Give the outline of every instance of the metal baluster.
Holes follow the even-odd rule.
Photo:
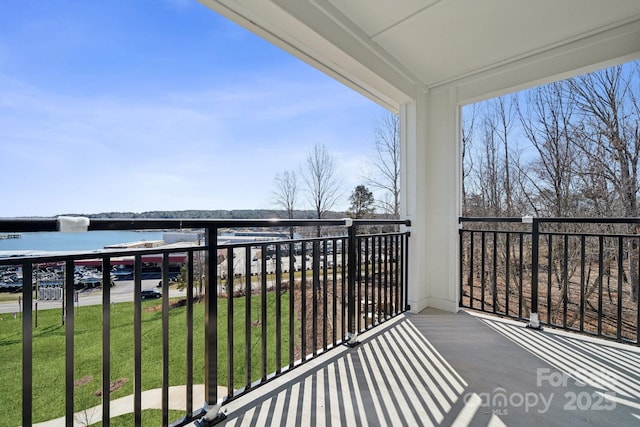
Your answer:
[[[306,311],[306,284],[307,280],[306,245],[307,241],[302,241],[302,262],[301,267],[302,271],[301,280],[301,344],[301,357],[303,363],[306,359],[306,318],[307,320]]]
[[[623,262],[624,255],[623,252],[623,237],[619,237],[618,240],[618,257],[617,255],[618,263],[617,304],[617,317],[616,338],[621,341],[622,333],[622,291],[624,267]]]
[[[218,329],[217,318],[218,314],[217,303],[218,296],[217,261],[217,236],[218,232],[217,227],[212,226],[205,229],[205,245],[206,249],[205,262],[206,266],[205,273],[206,279],[205,302],[205,406],[206,413],[205,418],[206,420],[214,419],[219,416],[218,395],[217,391],[218,379],[218,368],[217,364],[218,352]]]
[[[227,394],[229,397],[233,396],[234,388],[234,322],[234,304],[233,300],[234,292],[234,268],[233,264],[234,260],[233,254],[233,250],[230,246],[226,251],[227,263],[227,346]]]
[[[169,422],[169,343],[169,289],[168,285],[169,277],[169,253],[163,253],[162,262],[162,406],[162,422],[163,426],[168,426]]]
[[[74,328],[75,324],[74,313],[74,263],[72,259],[65,262],[65,360],[65,391],[66,395],[65,416],[65,423],[67,427],[73,427],[74,423]]]
[[[111,267],[109,257],[105,256],[102,259],[102,415],[102,425],[107,427],[110,423],[110,381],[111,370],[110,357],[111,349],[110,342],[110,326],[111,320],[110,311],[111,307],[110,303],[111,281],[110,271]]]
[[[252,373],[251,331],[252,325],[251,309],[252,287],[251,256],[251,246],[246,246],[245,251],[245,345],[245,386],[247,390],[251,387],[252,379],[251,375]]]
[[[268,348],[267,343],[267,267],[266,252],[267,246],[262,244],[261,259],[261,376],[262,382],[266,381],[268,372],[267,365],[267,352]]]
[[[289,254],[290,252],[289,265],[289,367],[293,368],[295,363],[294,348],[294,331],[295,307],[294,309],[295,295],[295,247],[293,243],[289,243]]]
[[[531,283],[531,298],[530,321],[528,325],[530,328],[540,329],[538,314],[538,277],[539,255],[539,223],[537,218],[533,218],[532,223],[532,259],[531,276],[532,274]]]
[[[23,309],[22,318],[22,415],[22,422],[24,426],[32,426],[33,382],[33,320],[32,316],[33,298],[33,263],[27,262],[22,265],[23,276],[22,285],[22,305]]]
[[[186,403],[186,416],[189,417],[193,416],[193,307],[194,267],[194,252],[189,250],[188,254],[187,263],[186,316]]]
[[[358,270],[356,264],[360,255],[356,253],[357,248],[356,233],[356,226],[352,224],[348,229],[348,275],[347,308],[348,312],[347,329],[347,343],[352,346],[357,344],[356,315],[355,287],[356,285],[356,275]]]
[[[549,233],[548,238],[548,247],[547,270],[547,324],[551,324],[552,302],[552,286],[553,256],[553,235]]]
[[[276,374],[280,374],[282,365],[281,360],[282,326],[281,318],[282,316],[281,304],[282,292],[282,282],[281,249],[279,244],[276,244],[276,270],[275,311],[275,326],[276,330],[275,355],[275,364],[276,362],[275,370]]]
[[[312,244],[312,331],[313,345],[312,352],[313,356],[317,356],[318,342],[317,320],[318,314],[318,287],[320,286],[319,269],[320,264],[319,255],[319,242],[315,239]]]
[[[600,336],[602,335],[602,313],[603,303],[602,299],[603,295],[603,286],[604,264],[604,236],[599,236],[599,258],[598,287],[598,308],[597,319],[598,317],[597,326],[597,335]]]
[[[142,424],[141,416],[142,370],[141,362],[142,360],[142,336],[141,329],[142,325],[141,310],[141,282],[142,264],[141,255],[136,255],[134,263],[134,423],[137,427]]]
[[[580,332],[584,332],[585,297],[585,293],[586,291],[585,286],[586,262],[585,255],[586,247],[585,242],[585,235],[582,234],[580,244],[580,306],[579,310],[580,322],[579,328]]]

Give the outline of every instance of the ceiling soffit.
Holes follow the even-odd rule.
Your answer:
[[[394,109],[401,103],[414,98],[417,90],[426,90],[491,74],[507,77],[504,84],[523,83],[507,73],[525,73],[520,79],[540,79],[568,72],[596,63],[600,64],[640,56],[640,0],[404,0],[400,1],[372,0],[199,0],[205,4],[232,19],[378,102]],[[535,73],[527,71],[538,63]]]
[[[539,53],[640,19],[640,0],[547,0],[525,1],[503,0],[409,0],[401,2],[391,2],[384,0],[310,0],[334,19],[343,23],[347,21],[367,35],[365,43],[380,48],[410,75],[417,76],[419,83],[427,87],[437,86],[494,67]],[[328,3],[337,13],[328,8]]]

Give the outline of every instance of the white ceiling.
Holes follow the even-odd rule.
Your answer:
[[[640,19],[640,0],[632,0],[423,0],[390,1],[386,0],[327,0],[330,4],[356,26],[365,32],[371,45],[379,46],[389,55],[409,69],[427,86],[454,79],[508,61],[530,55],[553,46],[561,45],[578,38]]]
[[[205,4],[252,30],[365,94],[384,103],[396,104],[419,89],[425,90],[511,67],[512,71],[521,73],[534,63],[543,64],[546,69],[537,72],[534,77],[541,78],[597,64],[603,64],[640,57],[640,0],[200,0]]]

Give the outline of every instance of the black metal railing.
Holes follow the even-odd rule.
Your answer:
[[[543,324],[629,343],[640,344],[640,301],[638,294],[640,279],[640,219],[632,218],[523,218],[460,218],[460,306],[529,321],[529,326],[538,327]]]
[[[21,300],[22,337],[21,377],[17,371],[15,380],[21,384],[22,417],[14,423],[27,426],[59,414],[69,426],[92,399],[79,401],[81,379],[91,377],[83,348],[95,344],[97,354],[91,354],[95,377],[100,378],[99,397],[103,425],[110,425],[110,401],[126,392],[131,395],[134,425],[142,425],[144,390],[159,387],[161,396],[161,423],[168,426],[176,414],[169,411],[172,387],[181,385],[186,405],[171,425],[184,425],[197,419],[217,417],[221,406],[337,345],[357,343],[357,334],[407,310],[407,261],[410,221],[382,220],[141,220],[91,219],[86,230],[201,230],[203,241],[178,246],[0,258],[0,277],[21,273],[18,292]],[[38,375],[43,371],[40,365],[41,337],[52,331],[64,337],[56,350],[64,361],[64,385],[56,388]],[[248,241],[252,238],[243,233],[242,242],[224,236],[220,230],[281,229],[288,232],[293,226],[301,233],[326,229],[343,230],[328,237],[308,237]],[[55,219],[0,219],[0,232],[21,233],[58,230],[61,222]],[[84,289],[99,297],[101,326],[91,345],[84,331],[90,327],[81,313]],[[38,304],[61,307],[63,330],[38,325]],[[56,394],[64,395],[64,409],[47,407],[46,413],[36,412]],[[192,404],[198,384],[204,384],[204,407]],[[129,365],[130,388],[118,389],[120,374]],[[80,277],[78,269],[89,269],[100,276],[91,280]],[[119,333],[124,327],[130,335],[123,347]],[[44,301],[52,295],[62,296],[62,300]],[[154,367],[143,364],[152,355]],[[128,296],[131,302],[115,303]],[[218,391],[219,385],[226,389],[226,394]],[[161,297],[149,302],[146,297]],[[53,352],[45,357],[55,360]]]

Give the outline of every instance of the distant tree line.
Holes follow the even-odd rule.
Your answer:
[[[135,213],[136,212],[108,212],[93,214],[80,214],[92,218],[113,218],[136,219],[178,219],[182,218],[197,219],[227,219],[231,220],[240,219],[266,219],[276,217],[281,218],[285,218],[288,213],[281,210],[255,209],[246,209],[244,210],[190,210],[168,211],[151,211]],[[315,212],[310,210],[295,210],[292,217],[299,219],[315,219]],[[332,211],[326,213],[326,218],[332,219],[345,217],[344,212],[336,212]],[[78,215],[76,214],[66,214],[69,215]]]

